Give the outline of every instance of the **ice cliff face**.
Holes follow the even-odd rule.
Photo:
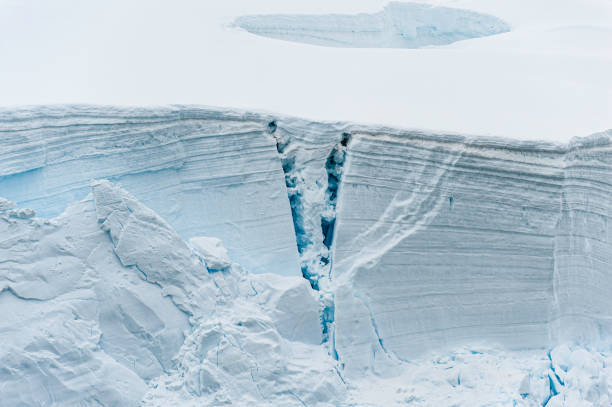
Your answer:
[[[558,405],[575,400],[608,406],[609,355],[605,352],[610,344],[612,237],[612,133],[608,131],[562,145],[428,133],[339,123],[319,123],[286,117],[202,108],[125,109],[77,106],[5,110],[0,113],[0,197],[0,261],[0,305],[7,317],[0,324],[0,393],[9,405],[211,405],[384,405],[412,403],[419,405],[482,405],[494,401],[501,405]],[[389,389],[397,398],[367,402],[371,386]],[[500,383],[496,390],[484,385],[490,380]],[[450,399],[434,394],[442,387]],[[430,380],[413,376],[418,370]]]
[[[59,215],[69,203],[82,199],[89,191],[89,181],[93,178],[104,178],[117,181],[168,221],[185,239],[200,235],[202,230],[223,240],[231,256],[252,271],[294,275],[298,272],[294,233],[281,170],[273,139],[262,131],[261,118],[254,115],[198,109],[158,109],[152,110],[73,107],[69,109],[48,107],[44,109],[0,112],[0,192],[25,206],[36,208],[38,215],[47,217]]]
[[[434,137],[416,133],[396,134],[378,133],[353,134],[345,165],[337,221],[332,279],[335,283],[336,346],[341,358],[359,368],[368,369],[377,359],[407,360],[426,350],[460,343],[493,342],[512,348],[538,347],[565,339],[593,343],[609,338],[611,309],[606,292],[611,282],[610,265],[612,261],[612,190],[609,183],[612,173],[612,149],[610,132],[575,141],[567,146],[475,140],[439,135]],[[370,339],[361,343],[351,336],[357,329],[362,340],[366,333]]]

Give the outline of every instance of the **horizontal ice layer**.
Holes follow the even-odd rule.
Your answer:
[[[475,139],[442,135],[433,136],[417,132],[353,133],[346,160],[337,213],[332,280],[335,286],[336,351],[349,370],[380,367],[389,361],[408,360],[424,351],[475,342],[497,343],[514,349],[546,346],[562,339],[596,343],[611,336],[612,303],[607,292],[612,283],[612,185],[612,132],[603,133],[562,145]]]
[[[140,109],[91,107],[79,106],[6,110],[0,113],[0,195],[36,210],[41,217],[56,216],[70,203],[83,198],[89,192],[89,180],[96,178],[107,178],[119,182],[168,221],[185,238],[200,236],[216,236],[224,241],[231,257],[253,272],[271,272],[288,275],[299,275],[295,240],[282,172],[273,138],[267,134],[267,122],[264,117],[227,111],[181,108]]]
[[[324,46],[359,48],[418,48],[431,45],[445,45],[461,40],[482,37],[507,32],[510,28],[506,23],[496,17],[472,11],[446,7],[438,7],[417,3],[389,2],[382,11],[372,14],[350,14],[306,15],[302,14],[288,15],[277,14],[269,15],[252,15],[239,17],[235,22],[237,26],[257,35],[284,40]]]
[[[555,273],[553,282],[555,327],[553,331],[563,340],[579,340],[584,343],[597,343],[597,339],[604,340],[612,336],[612,299],[610,295],[610,286],[612,282],[612,130],[570,144],[569,150],[565,156],[563,188],[560,205],[561,216],[556,229],[555,242]]]

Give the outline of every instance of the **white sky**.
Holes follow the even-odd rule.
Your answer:
[[[510,33],[426,49],[341,49],[299,44],[258,37],[229,26],[234,17],[244,14],[284,13],[377,12],[387,3],[380,0],[320,0],[298,1],[282,0],[164,1],[0,0],[0,106],[55,103],[84,103],[130,105],[197,104],[264,110],[315,119],[352,121],[528,139],[544,139],[562,141],[612,127],[612,0],[461,0],[427,1],[436,4],[487,12],[508,21],[514,29]]]

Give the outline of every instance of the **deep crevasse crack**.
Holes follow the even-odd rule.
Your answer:
[[[352,135],[347,132],[338,132],[338,142],[331,148],[322,166],[326,172],[324,177],[313,177],[304,166],[298,164],[304,159],[298,155],[304,152],[294,134],[289,130],[276,131],[280,128],[276,121],[270,121],[267,127],[268,133],[274,137],[285,177],[285,182],[292,215],[302,276],[309,281],[312,288],[320,293],[322,337],[322,341],[330,344],[330,354],[337,360],[333,337],[333,326],[335,311],[333,293],[327,288],[331,279],[333,262],[332,253],[336,219],[336,209],[346,154]],[[320,218],[320,224],[315,220]]]

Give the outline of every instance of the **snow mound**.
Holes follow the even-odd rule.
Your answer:
[[[253,15],[240,17],[235,21],[235,25],[251,33],[271,38],[323,46],[359,48],[418,48],[435,45],[445,45],[462,40],[500,34],[510,30],[509,25],[496,17],[467,10],[444,7],[438,7],[416,3],[391,2],[380,13],[368,14],[344,15],[340,14],[318,15]]]

